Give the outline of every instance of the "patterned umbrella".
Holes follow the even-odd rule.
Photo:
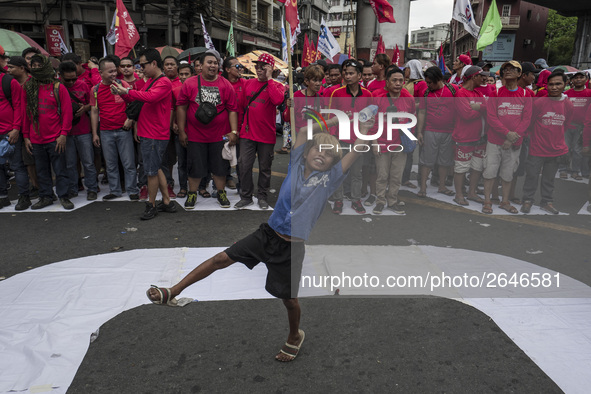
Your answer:
[[[255,62],[262,53],[268,53],[264,51],[256,50],[249,53],[238,57],[238,61],[248,70],[256,76]],[[275,62],[275,67],[283,71],[285,70],[285,74],[287,74],[287,63],[281,59],[273,55]]]
[[[571,66],[567,65],[559,65],[561,66],[557,66],[551,67],[549,69],[550,71],[561,70],[565,71],[567,73],[573,73],[579,71],[579,70]]]
[[[169,46],[164,46],[160,47],[156,47],[155,49],[159,51],[161,55],[162,59],[168,56],[172,56],[176,58],[178,57],[178,56],[182,51],[182,49],[177,48]]]
[[[46,50],[33,40],[25,35],[20,33],[9,30],[4,29],[0,29],[0,44],[4,49],[7,56],[21,56],[23,50],[30,47],[35,47],[41,50],[42,55],[50,56]]]

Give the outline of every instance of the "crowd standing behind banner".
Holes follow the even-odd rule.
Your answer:
[[[351,114],[362,110],[367,98],[378,107],[378,112],[406,112],[419,118],[413,130],[419,144],[419,164],[418,185],[411,181],[412,145],[400,152],[390,152],[382,146],[404,143],[396,132],[389,141],[383,133],[375,147],[352,165],[345,183],[332,195],[332,212],[341,214],[345,197],[358,214],[366,213],[364,206],[372,207],[375,215],[386,209],[403,215],[405,203],[398,198],[399,187],[419,188],[418,197],[426,197],[427,179],[458,205],[482,204],[482,213],[493,213],[493,202],[508,212],[530,212],[539,183],[541,192],[540,208],[557,215],[553,197],[555,175],[578,180],[589,177],[589,154],[591,143],[591,116],[589,76],[584,70],[567,75],[559,70],[550,71],[542,58],[533,63],[511,60],[501,65],[498,77],[489,71],[492,65],[482,62],[475,66],[469,56],[461,55],[453,62],[453,76],[433,66],[424,70],[418,60],[411,60],[402,68],[392,65],[388,55],[378,54],[373,63],[349,58],[341,66],[320,60],[304,69],[296,68],[294,100],[286,100],[286,88],[271,56],[264,53],[256,60],[256,79],[242,78],[243,66],[235,56],[223,60],[215,50],[206,52],[189,64],[169,56],[162,60],[159,52],[148,48],[136,59],[110,56],[84,64],[76,54],[65,54],[57,71],[36,48],[27,48],[20,57],[7,57],[0,46],[1,73],[0,114],[0,162],[7,162],[0,171],[0,208],[12,205],[8,198],[9,178],[13,171],[19,196],[16,211],[45,208],[58,200],[65,209],[74,209],[71,199],[86,188],[87,200],[95,200],[102,184],[110,188],[103,200],[112,200],[126,193],[131,201],[147,201],[142,220],[153,219],[159,212],[176,213],[175,198],[185,198],[184,207],[193,210],[199,199],[212,197],[206,188],[213,179],[213,193],[221,207],[230,208],[226,188],[237,189],[241,200],[233,206],[239,210],[253,204],[255,195],[260,208],[267,209],[273,156],[290,152],[290,129],[278,123],[290,122],[289,107],[298,105],[315,111],[333,106]],[[234,149],[237,161],[235,183],[229,161],[222,157],[222,151]],[[276,130],[285,130],[283,148],[275,152]],[[517,177],[525,176],[522,199],[514,193]],[[257,156],[259,161],[258,188],[254,192],[253,163]],[[306,126],[306,117],[296,110],[295,130]],[[175,194],[172,168],[178,163],[179,188]],[[355,141],[339,141],[345,148]],[[163,201],[155,201],[158,188]],[[347,98],[350,108],[342,108]]]

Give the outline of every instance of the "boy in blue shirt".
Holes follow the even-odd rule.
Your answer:
[[[287,176],[282,185],[276,206],[267,223],[263,223],[256,231],[202,263],[171,288],[159,288],[154,286],[147,291],[148,298],[155,304],[176,304],[175,298],[187,287],[217,271],[239,261],[251,269],[261,262],[267,266],[268,272],[265,289],[272,295],[282,300],[287,310],[289,323],[289,335],[287,341],[275,358],[279,361],[287,362],[295,359],[304,340],[304,331],[299,328],[301,311],[297,297],[297,292],[305,250],[304,245],[314,225],[322,213],[328,199],[345,178],[347,171],[361,154],[352,149],[341,159],[338,141],[334,136],[324,132],[316,133],[311,140],[307,141],[307,127],[301,127],[292,152]],[[360,130],[364,135],[374,125],[372,121],[360,124]],[[337,118],[333,117],[326,122],[329,128],[337,123]],[[364,144],[359,138],[354,144]]]

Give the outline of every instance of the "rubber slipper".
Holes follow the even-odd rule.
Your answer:
[[[295,345],[290,344],[286,342],[283,346],[279,352],[293,358],[284,361],[276,358],[277,361],[284,362],[289,362],[294,360],[297,356],[303,343],[305,338],[305,334],[303,330],[299,329],[299,333],[301,337],[300,341],[297,346]]]
[[[202,189],[198,191],[199,195],[204,198],[211,198],[211,194],[206,190],[204,189]]]
[[[477,202],[475,203],[480,203],[480,204],[484,203],[484,200],[482,198],[478,197],[466,197],[467,200]]]
[[[443,190],[438,190],[438,193],[443,194],[447,196],[454,196],[455,194],[456,193],[451,190],[447,189]]]
[[[518,212],[518,210],[508,202],[504,202],[499,205],[499,209],[500,208],[508,212],[513,214],[517,214]]]
[[[456,198],[454,198],[453,201],[457,204],[461,206],[467,206],[470,204],[464,199],[463,201],[459,200]]]
[[[401,185],[407,187],[414,189],[416,189],[418,186],[409,181],[408,181]]]
[[[483,203],[482,213],[488,214],[492,214],[493,213],[492,204],[493,203]]]
[[[188,195],[187,194],[186,190],[182,189],[175,195],[179,198],[184,198]]]
[[[426,198],[426,192],[420,191],[418,193],[417,191],[417,196],[421,198]]]
[[[177,299],[172,296],[170,288],[161,288],[155,285],[151,285],[151,289],[152,288],[156,289],[160,296],[160,300],[154,300],[150,298],[149,290],[146,291],[146,295],[151,302],[155,304],[161,305],[163,304],[173,306],[177,305]]]

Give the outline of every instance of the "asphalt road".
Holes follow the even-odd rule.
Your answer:
[[[73,393],[105,393],[278,392],[560,392],[559,388],[482,312],[460,303],[440,298],[366,298],[329,297],[302,299],[302,326],[307,334],[303,350],[294,363],[282,364],[272,360],[287,335],[286,316],[281,302],[274,300],[255,300],[194,303],[184,308],[166,308],[147,305],[125,312],[104,325],[97,340],[91,346],[69,391]],[[570,216],[487,216],[428,199],[419,199],[402,191],[400,196],[407,204],[407,216],[375,217],[367,224],[358,216],[337,217],[326,211],[313,232],[311,244],[407,245],[415,243],[502,254],[555,270],[591,285],[588,244],[591,234],[591,216],[575,215],[586,199],[586,185],[557,180],[556,203]],[[67,213],[20,213],[0,215],[0,229],[3,241],[0,250],[0,277],[9,277],[33,268],[68,259],[123,250],[150,248],[225,246],[253,231],[271,213],[250,211],[178,212],[144,222],[139,220],[144,204],[128,202],[101,202]],[[276,155],[273,171],[286,173],[288,156]],[[274,175],[271,186],[278,191],[283,178]],[[120,233],[128,226],[138,227],[138,232]],[[83,242],[77,241],[82,233],[93,235]],[[527,254],[527,250],[542,250],[540,254]],[[277,192],[268,201],[274,206]],[[489,223],[489,227],[480,226],[477,221]]]

